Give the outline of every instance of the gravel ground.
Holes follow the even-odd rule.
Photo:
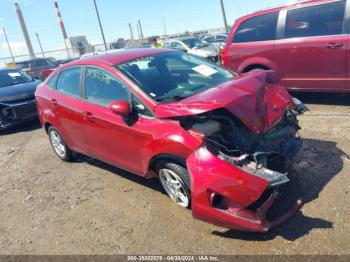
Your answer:
[[[350,123],[350,96],[308,95],[298,95],[313,110],[300,118],[304,146],[292,165],[290,173],[293,178],[293,193],[302,195],[306,203],[298,214],[283,225],[265,234],[237,232],[221,228],[192,219],[191,212],[176,206],[165,196],[157,180],[147,180],[92,159],[82,157],[76,163],[63,163],[53,153],[46,135],[36,122],[19,127],[0,135],[0,254],[215,254],[350,254],[350,176]]]

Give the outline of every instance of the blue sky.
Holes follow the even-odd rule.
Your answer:
[[[105,33],[107,42],[123,37],[129,37],[128,22],[132,23],[135,37],[137,33],[135,24],[139,18],[142,23],[143,31],[145,36],[158,35],[163,33],[162,17],[164,17],[168,33],[177,33],[187,31],[223,27],[219,0],[101,0],[97,0],[101,18]],[[64,44],[54,9],[53,0],[0,0],[0,28],[5,27],[9,39],[15,55],[26,54],[27,51],[14,8],[14,2],[18,2],[21,7],[35,52],[39,52],[39,47],[34,33],[39,33],[44,50],[50,50],[63,48]],[[69,36],[86,35],[89,42],[94,44],[102,42],[92,0],[57,0],[60,7],[63,19]],[[291,1],[285,0],[224,0],[228,23],[232,25],[236,18],[254,11],[277,5],[284,4]],[[4,36],[0,29],[0,58],[9,56]]]

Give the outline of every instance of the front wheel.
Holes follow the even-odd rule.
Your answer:
[[[190,183],[189,173],[188,173],[187,169],[180,165],[175,163],[168,162],[160,165],[158,169],[158,175],[162,185],[164,189],[170,198],[177,204],[185,208],[189,208],[191,204]]]
[[[48,133],[51,145],[54,151],[59,158],[64,161],[68,162],[72,160],[73,153],[68,147],[58,132],[54,127],[50,126],[48,129]]]

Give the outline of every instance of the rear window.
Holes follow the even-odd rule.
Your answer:
[[[288,11],[287,16],[285,30],[285,38],[301,37],[318,36],[333,35],[337,35],[342,34],[343,28],[343,23],[345,8],[345,0],[337,2],[313,6],[290,10]]]
[[[233,41],[234,43],[249,42],[267,41],[276,39],[276,32],[278,16],[279,12],[271,13],[251,18],[241,23],[238,29],[235,34]]]
[[[20,69],[26,69],[30,68],[30,66],[29,61],[27,62],[20,62],[16,63],[16,67]]]

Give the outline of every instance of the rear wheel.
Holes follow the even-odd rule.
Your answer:
[[[50,126],[48,129],[48,133],[51,145],[53,149],[56,154],[61,160],[66,161],[68,162],[72,160],[73,153],[67,146],[59,133],[54,127]]]
[[[190,184],[190,180],[188,170],[184,167],[178,164],[170,162],[166,162],[159,165],[157,169],[159,178],[164,189],[170,198],[177,204],[185,208],[189,208],[191,204]]]

